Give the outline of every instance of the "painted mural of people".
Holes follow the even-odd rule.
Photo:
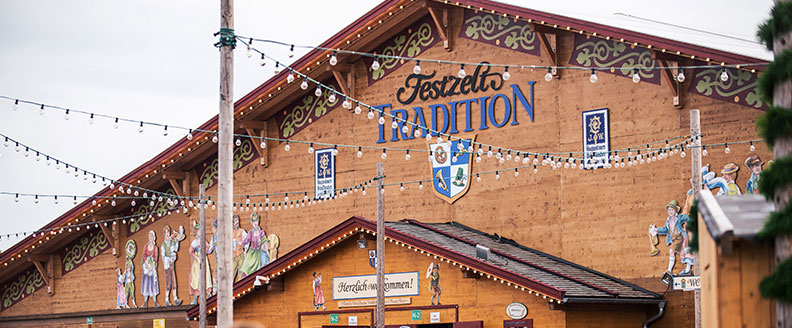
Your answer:
[[[735,182],[739,168],[736,164],[732,163],[727,163],[724,167],[722,171],[721,170],[722,176],[720,177],[714,178],[708,181],[707,187],[710,189],[720,188],[716,195],[739,195],[741,194],[739,186]]]
[[[439,285],[440,275],[439,273],[440,265],[439,263],[430,263],[430,264],[427,270],[427,277],[430,281],[429,290],[432,294],[431,300],[431,304],[434,305],[441,305],[440,301],[441,289]]]
[[[759,184],[760,174],[762,170],[762,165],[764,164],[758,155],[753,155],[745,159],[745,165],[749,171],[750,171],[751,175],[746,185],[746,194],[754,194],[759,193]]]
[[[158,249],[155,243],[156,239],[156,233],[151,229],[148,234],[148,242],[144,247],[142,253],[142,258],[141,262],[143,274],[142,273],[141,293],[144,297],[144,303],[142,307],[148,307],[148,300],[150,296],[152,298],[155,306],[160,306],[155,298],[159,293],[158,276],[157,271]]]
[[[239,215],[234,214],[233,217],[233,227],[232,236],[233,240],[232,244],[233,260],[233,274],[235,282],[241,279],[242,275],[240,271],[245,257],[244,241],[248,235],[247,231],[240,226],[240,219]]]
[[[279,240],[278,236],[274,234],[270,234],[268,237],[269,241],[269,261],[271,262],[276,260],[278,255]]]
[[[258,213],[253,213],[251,216],[251,221],[252,225],[251,229],[241,243],[246,247],[245,257],[241,266],[240,271],[243,278],[253,273],[265,265],[268,261],[268,251],[266,256],[262,250],[266,239],[268,241],[266,234],[259,226],[260,217]]]
[[[193,299],[191,303],[193,305],[197,304],[200,293],[200,266],[201,261],[200,254],[200,246],[199,225],[193,221],[193,229],[192,233],[193,239],[190,245],[190,254],[192,258],[191,267],[189,277],[189,286],[190,294],[193,295]],[[213,284],[211,270],[208,260],[205,277],[206,281],[207,294],[211,293]],[[208,253],[208,244],[207,246],[207,255]]]
[[[179,242],[185,239],[184,231],[184,227],[180,226],[178,232],[172,234],[170,226],[166,225],[163,229],[163,233],[164,239],[161,245],[161,254],[165,276],[165,306],[171,306],[170,297],[171,291],[173,296],[173,305],[178,306],[182,304],[182,300],[179,299],[177,293],[177,283],[175,273],[175,263],[179,247]]]
[[[117,309],[128,308],[126,296],[124,286],[125,281],[125,277],[120,268],[116,268],[115,273],[116,273],[117,293]]]
[[[126,251],[126,259],[124,269],[124,283],[125,297],[127,301],[131,301],[132,306],[136,308],[137,306],[135,299],[135,284],[134,265],[133,260],[136,254],[137,249],[136,244],[133,240],[128,240],[125,247]],[[130,308],[128,302],[126,308]]]
[[[213,254],[215,259],[215,263],[218,264],[216,248],[219,246],[219,236],[217,233],[218,224],[218,220],[216,218],[211,225],[212,232],[212,236],[209,241],[207,254]],[[217,278],[218,276],[215,270],[213,278],[213,286],[212,291],[209,295],[215,295],[217,292],[216,287],[217,289]],[[215,269],[218,268],[216,264]]]
[[[326,310],[325,303],[325,299],[323,293],[321,285],[322,279],[322,274],[319,272],[313,272],[312,288],[313,290],[313,306],[317,312],[320,306],[325,312]]]
[[[667,272],[672,275],[676,260],[678,254],[682,263],[686,264],[685,269],[679,275],[689,275],[691,272],[691,268],[694,263],[692,256],[688,256],[687,242],[688,236],[686,226],[690,216],[682,214],[677,214],[680,208],[676,200],[672,200],[664,207],[668,216],[664,226],[658,228],[651,224],[649,229],[650,235],[666,235],[665,243],[669,248],[669,263],[667,268]]]

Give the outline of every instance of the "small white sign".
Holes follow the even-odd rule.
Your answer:
[[[333,148],[328,148],[324,149],[314,151],[315,157],[315,197],[319,199],[325,199],[334,197],[335,189],[335,157],[333,154]]]
[[[698,276],[683,276],[679,277],[673,277],[672,289],[676,290],[691,291],[695,290],[699,290],[701,286],[701,278]]]
[[[358,324],[357,316],[349,316],[348,319],[348,325],[353,326]]]
[[[431,312],[430,315],[430,323],[439,323],[440,321],[440,312]]]
[[[509,304],[506,309],[507,315],[509,318],[517,320],[525,318],[527,315],[528,311],[527,307],[523,304],[521,303],[516,302]]]

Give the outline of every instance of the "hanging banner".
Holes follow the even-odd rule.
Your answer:
[[[591,166],[585,166],[588,168],[599,168],[604,166],[608,159],[610,147],[609,142],[609,117],[607,108],[599,109],[582,112],[583,132],[583,141],[584,163],[591,163]]]
[[[324,149],[314,151],[315,157],[315,197],[318,199],[326,199],[334,196],[335,188],[335,159],[333,153],[333,148],[328,148]]]
[[[359,276],[355,276],[333,277],[333,299],[338,300],[372,298],[376,298],[377,288],[376,275],[363,275]],[[414,296],[419,295],[419,282],[418,271],[413,272],[393,273],[385,274],[384,288],[385,290],[385,297],[404,296]]]

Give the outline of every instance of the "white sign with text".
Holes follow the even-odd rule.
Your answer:
[[[333,299],[338,300],[371,298],[375,298],[377,290],[376,275],[363,275],[359,276],[355,276],[333,277]],[[384,288],[386,297],[407,296],[412,296],[419,295],[419,276],[417,271],[415,272],[391,273],[386,274]]]

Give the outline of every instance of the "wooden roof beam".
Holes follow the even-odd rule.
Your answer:
[[[333,75],[343,94],[347,95],[352,98],[355,98],[354,89],[355,91],[355,79],[354,68],[352,64],[338,64],[334,66],[328,66],[325,70],[332,72]]]
[[[254,137],[267,138],[269,134],[268,129],[269,121],[265,120],[261,121],[257,120],[243,120],[238,123],[238,127],[244,129],[247,135]],[[268,167],[268,151],[269,147],[262,148],[259,139],[251,139],[254,148],[259,155],[259,164],[265,167]],[[268,143],[265,139],[265,145]]]
[[[114,225],[113,228],[109,228],[103,224],[98,224],[109,243],[112,247],[112,252],[115,257],[119,257],[119,252],[118,252],[120,240],[118,237],[117,225]],[[93,215],[92,218],[92,222],[103,221],[111,218],[107,216],[103,216]]]
[[[679,66],[679,57],[655,51],[652,51],[652,58],[655,59],[658,64],[661,68],[661,74],[672,95],[673,105],[680,110],[683,107],[680,96],[683,91],[681,82],[680,84],[676,79],[676,74],[668,67]],[[669,62],[673,62],[673,65],[669,65]]]
[[[47,287],[48,294],[52,295],[54,294],[53,277],[53,266],[56,261],[52,260],[54,255],[36,255],[32,254],[27,257],[27,261],[33,263],[40,274]]]
[[[541,51],[544,58],[548,60],[551,67],[551,74],[557,77],[559,76],[556,67],[558,66],[557,41],[557,30],[545,26],[532,23],[530,25],[531,31],[537,35],[541,44]],[[554,45],[550,43],[547,34],[551,34],[554,35]]]
[[[427,8],[430,15],[437,28],[438,32],[440,36],[443,41],[444,48],[448,51],[452,51],[452,46],[450,37],[450,33],[449,12],[448,7],[434,2],[427,3]]]

